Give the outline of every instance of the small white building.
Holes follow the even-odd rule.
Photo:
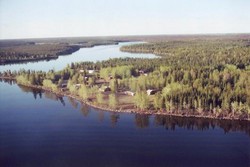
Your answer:
[[[63,83],[62,85],[61,83],[61,88],[66,88],[67,87],[67,83]]]
[[[89,75],[90,74],[92,74],[96,71],[94,70],[88,70]]]
[[[111,91],[111,88],[107,86],[106,86],[99,88],[99,91],[103,92],[107,92]]]
[[[139,70],[140,75],[141,74],[144,74],[145,73],[144,70]]]
[[[157,93],[159,91],[157,90],[148,89],[147,91],[147,95],[153,95]]]
[[[75,88],[79,89],[81,86],[81,84],[75,84]]]
[[[124,92],[126,95],[135,96],[135,93],[131,91],[126,91]]]

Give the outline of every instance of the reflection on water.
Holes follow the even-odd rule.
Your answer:
[[[82,103],[81,106],[81,111],[84,117],[87,117],[90,113],[90,106],[86,105]],[[74,100],[74,104],[77,103],[74,99],[70,98],[68,99],[72,99],[73,102]],[[71,104],[72,104],[72,103],[71,102]]]
[[[138,128],[147,128],[149,125],[149,115],[141,114],[135,114],[135,123]]]
[[[202,131],[210,129],[214,129],[215,127],[219,127],[223,129],[225,133],[237,131],[241,131],[246,132],[249,136],[250,134],[250,123],[247,121],[243,121],[233,120],[235,121],[229,120],[218,120],[214,119],[196,118],[188,118],[182,117],[184,118],[169,116],[165,116],[157,115],[154,117],[154,121],[155,125],[164,127],[167,129],[171,130],[175,130],[176,127],[184,128],[190,130],[200,130]]]
[[[15,80],[3,79],[0,78],[0,82],[8,83],[10,85],[16,84]]]
[[[68,100],[73,108],[76,109],[78,108],[78,102],[74,99],[70,97],[66,97],[69,99]]]
[[[101,122],[105,121],[104,120],[104,110],[103,112],[102,110],[98,112],[98,120]],[[85,106],[87,106],[86,104]]]
[[[111,123],[113,127],[116,125],[120,117],[121,116],[117,113],[112,113],[110,116]]]
[[[45,91],[37,89],[34,89],[27,87],[19,85],[18,85],[21,90],[26,93],[30,93],[29,92],[33,94],[34,99],[37,99],[38,96],[41,100],[43,93],[44,95],[44,97],[51,100],[55,101],[59,101],[63,106],[65,106],[65,102],[63,98],[64,97],[58,96],[57,95],[50,92]],[[76,103],[74,102],[76,101],[72,102],[72,107],[73,106],[76,106],[73,103]],[[71,102],[70,99],[69,101]]]
[[[169,130],[174,130],[178,127],[183,128],[190,130],[200,130],[202,131],[212,129],[216,127],[222,128],[225,133],[239,131],[245,132],[250,136],[250,121],[228,120],[220,120],[200,118],[192,118],[169,116],[158,115],[152,116],[144,114],[134,114],[134,121],[137,128],[146,128],[150,126],[150,118],[153,117],[153,126],[161,126]],[[35,99],[44,98],[42,97],[52,100],[60,102],[64,107],[66,104],[64,100],[65,97],[59,97],[52,93],[26,87],[22,86],[19,86],[22,91],[28,93],[32,93]],[[84,117],[88,117],[91,111],[91,107],[83,103],[81,103],[72,98],[66,97],[70,105],[76,110],[80,105],[80,110]],[[120,114],[118,113],[111,112],[110,119],[112,126],[114,126],[119,122]],[[104,118],[104,112],[107,112],[101,110],[95,109],[98,113],[98,119],[101,123]],[[3,81],[12,84],[16,83],[13,81]]]

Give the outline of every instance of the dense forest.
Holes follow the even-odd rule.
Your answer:
[[[27,61],[47,60],[54,59],[58,58],[59,55],[63,55],[70,54],[80,49],[80,47],[75,45],[59,44],[33,44],[28,43],[30,44],[2,47],[0,49],[0,64],[4,64],[20,62]]]
[[[250,65],[250,60],[249,56],[250,52],[250,39],[245,39],[243,40],[197,40],[179,41],[175,41],[152,43],[147,43],[125,46],[120,48],[121,51],[141,53],[152,53],[168,59],[168,64],[171,64],[173,66],[210,66],[214,67],[223,64],[232,64],[237,66]]]
[[[72,95],[99,106],[111,108],[119,110],[131,110],[144,113],[155,113],[198,116],[222,118],[249,119],[250,113],[250,49],[248,40],[231,41],[205,40],[195,40],[191,41],[178,41],[154,43],[148,43],[122,47],[122,51],[150,53],[154,53],[161,56],[154,59],[126,58],[118,58],[100,62],[82,62],[69,64],[63,71],[50,71],[46,73],[41,71],[7,71],[1,74],[2,77],[15,77],[18,83],[24,85],[35,85],[43,87],[45,89]]]

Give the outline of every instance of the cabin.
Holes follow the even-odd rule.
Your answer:
[[[107,92],[111,91],[111,88],[107,86],[106,86],[99,88],[99,91],[103,92]]]
[[[140,70],[138,71],[140,75],[148,76],[148,72],[147,74],[144,70]]]
[[[79,89],[81,86],[81,84],[75,84],[75,88]]]
[[[62,83],[61,86],[61,88],[66,88],[67,87],[67,83]]]
[[[147,95],[153,95],[157,93],[159,91],[157,90],[148,89],[147,91]]]
[[[109,80],[113,79],[113,77],[114,76],[110,75],[108,77]]]
[[[70,90],[69,89],[65,87],[66,88],[64,88],[59,89],[63,92]]]
[[[84,78],[85,81],[88,81],[89,79],[88,75],[87,77],[86,75]]]
[[[95,70],[88,70],[88,73],[91,74],[95,73]]]
[[[125,91],[124,94],[131,96],[135,96],[135,93],[131,91]]]
[[[68,80],[63,80],[60,86],[62,88],[66,88],[67,86]]]
[[[140,75],[141,74],[144,74],[145,73],[144,70],[139,70]]]

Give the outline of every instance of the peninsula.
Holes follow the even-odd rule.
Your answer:
[[[240,38],[234,37],[234,39],[222,38],[223,39],[211,38],[191,39],[154,42],[145,43],[120,47],[121,51],[145,53],[153,53],[159,55],[159,58],[150,59],[140,58],[117,58],[99,62],[80,62],[70,64],[61,71],[55,71],[51,70],[48,72],[24,70],[16,71],[6,71],[0,74],[1,78],[15,78],[18,84],[53,92],[61,96],[62,95],[73,97],[90,105],[107,110],[122,112],[132,112],[150,114],[175,115],[189,117],[200,117],[224,119],[232,119],[249,120],[250,112],[250,50],[248,38]]]

